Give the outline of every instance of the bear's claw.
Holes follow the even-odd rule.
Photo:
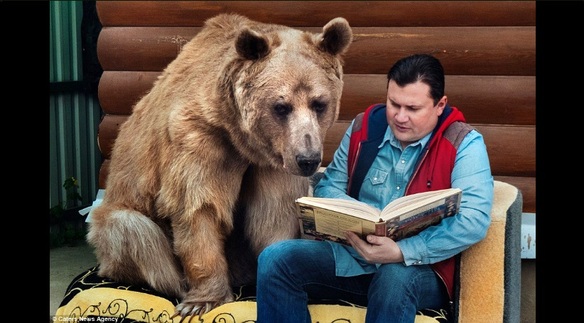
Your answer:
[[[197,302],[193,303],[181,303],[177,305],[175,309],[175,313],[171,317],[171,319],[180,315],[183,318],[178,322],[181,323],[188,317],[190,317],[188,321],[189,323],[196,316],[198,316],[199,322],[202,322],[201,316],[208,312],[224,303],[222,302]]]

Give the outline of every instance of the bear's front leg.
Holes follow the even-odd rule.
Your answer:
[[[271,167],[252,167],[244,179],[244,185],[249,188],[241,196],[246,207],[245,234],[250,241],[251,247],[256,256],[267,246],[279,240],[296,238],[300,236],[298,217],[295,201],[299,197],[308,195],[309,185],[309,178],[290,174]]]
[[[177,305],[175,315],[185,316],[202,315],[216,307],[234,300],[233,294],[230,285],[227,261],[224,255],[224,243],[226,235],[232,230],[232,224],[222,222],[213,215],[213,206],[206,205],[194,217],[190,217],[188,221],[181,221],[181,223],[173,223],[174,241],[175,250],[181,261],[189,289],[181,302]]]

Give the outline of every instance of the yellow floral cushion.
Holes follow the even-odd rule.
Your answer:
[[[64,298],[55,315],[54,322],[93,322],[140,323],[145,322],[168,323],[180,323],[181,317],[171,318],[178,299],[168,297],[145,286],[122,284],[97,275],[98,266],[96,266],[77,276],[68,287]],[[233,292],[237,300],[216,308],[200,317],[191,317],[191,322],[255,323],[256,317],[255,288],[251,286],[244,286]],[[366,308],[339,300],[332,302],[311,302],[309,308],[313,322],[326,323],[334,323],[364,322]],[[423,310],[417,315],[415,323],[423,323],[448,322],[446,310]]]

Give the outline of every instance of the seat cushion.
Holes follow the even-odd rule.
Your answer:
[[[162,323],[169,322],[178,323],[181,318],[177,317],[170,319],[179,300],[159,293],[146,286],[124,284],[97,275],[98,265],[78,275],[70,284],[60,305],[55,314],[56,318],[62,321],[71,319],[88,318],[95,322],[107,322],[128,323],[157,322]],[[228,303],[216,308],[197,319],[193,317],[193,322],[254,323],[256,318],[255,286],[243,286],[233,291],[237,301]],[[325,323],[330,322],[364,322],[366,309],[367,308],[341,300],[319,301],[310,301],[309,308],[313,322]],[[448,312],[444,310],[423,310],[418,313],[415,323],[423,323],[448,322]]]

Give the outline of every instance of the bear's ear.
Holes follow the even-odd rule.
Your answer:
[[[328,22],[323,28],[319,45],[320,49],[333,55],[344,54],[348,48],[352,41],[353,36],[351,27],[346,19],[341,17],[337,17]]]
[[[238,54],[243,57],[250,60],[256,60],[266,56],[270,52],[269,41],[265,36],[258,33],[248,28],[244,28],[239,34],[236,41],[236,49]]]

